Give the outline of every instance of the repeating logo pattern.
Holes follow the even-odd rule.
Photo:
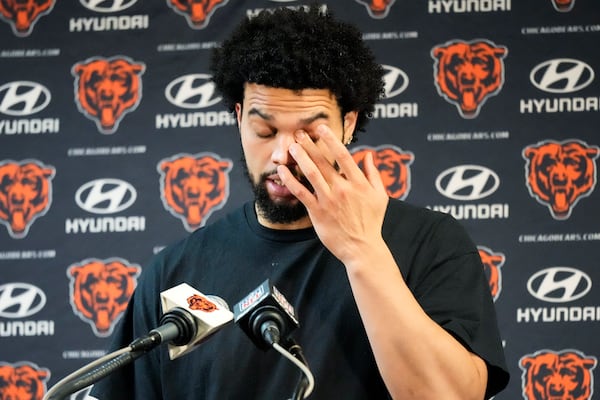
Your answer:
[[[569,218],[575,205],[583,198],[589,195],[594,190],[597,180],[597,176],[595,159],[599,156],[600,150],[598,146],[589,145],[582,141],[573,139],[562,141],[547,140],[524,148],[522,154],[526,162],[526,184],[532,197],[542,204],[547,206],[553,218],[559,220],[564,220]]]
[[[175,234],[200,228],[230,208],[239,175],[229,154],[237,120],[224,107],[210,75],[203,72],[209,53],[237,18],[275,7],[304,8],[310,2],[299,0],[232,2],[228,0],[165,0],[154,5],[138,0],[81,0],[61,3],[61,15],[53,11],[57,0],[0,0],[0,70],[0,270],[0,326],[0,340],[17,345],[0,347],[0,398],[41,400],[56,366],[95,357],[109,340],[142,269],[121,258],[65,258],[89,248],[135,245],[131,252],[157,251]],[[350,151],[361,169],[365,153],[371,152],[390,197],[422,203],[465,222],[476,240],[491,235],[493,245],[477,247],[502,326],[511,375],[508,393],[496,397],[543,400],[592,399],[598,395],[597,356],[592,334],[600,316],[594,263],[600,228],[596,229],[597,165],[600,143],[594,141],[600,108],[599,61],[592,42],[600,32],[595,1],[543,0],[527,5],[508,0],[428,0],[416,3],[387,0],[336,0],[320,7],[356,22],[384,68],[384,97],[374,110],[366,136]],[[20,348],[32,340],[50,350],[59,341],[53,368],[41,363],[37,350]],[[68,338],[81,332],[97,337],[79,347]],[[210,298],[190,298],[190,307],[215,307]],[[68,300],[72,311],[56,320],[53,309]],[[547,343],[569,343],[568,350],[547,350]],[[460,25],[461,38],[445,25],[444,20]],[[56,284],[55,265],[63,265],[62,283]],[[560,336],[570,326],[577,335]],[[523,15],[523,9],[536,10],[535,15]],[[136,42],[142,28],[148,35]],[[528,330],[545,335],[537,340]],[[87,397],[82,391],[71,400]],[[516,347],[527,349],[515,356]]]
[[[477,117],[482,106],[488,98],[498,93],[503,88],[505,71],[503,60],[508,52],[507,48],[486,40],[478,40],[468,41],[457,40],[433,47],[430,54],[434,59],[434,82],[439,94],[449,102],[455,104],[461,116],[469,119]]]
[[[135,201],[137,197],[137,192],[131,184],[125,181],[113,178],[103,178],[94,180],[86,183],[79,188],[75,195],[75,201],[80,208],[89,212],[97,214],[111,214],[123,211],[130,207]]]
[[[502,287],[502,272],[501,268],[504,264],[506,258],[504,254],[499,252],[495,252],[487,247],[483,246],[478,246],[478,251],[483,264],[485,274],[488,280],[489,285],[493,300],[496,301],[499,297]]]
[[[577,350],[554,351],[550,350],[541,350],[533,354],[527,354],[520,359],[519,365],[523,372],[522,379],[523,397],[527,400],[550,400],[559,399],[588,400],[592,398],[593,390],[593,370],[597,364],[597,359],[593,356],[588,356]]]
[[[569,93],[578,91],[590,85],[593,81],[595,77],[595,73],[590,65],[580,60],[565,58],[558,58],[545,61],[535,66],[530,73],[530,80],[534,86],[543,91],[553,93]]]
[[[40,17],[51,12],[55,4],[55,0],[27,0],[23,1],[15,0],[4,0],[0,2],[0,18],[11,25],[13,32],[16,36],[23,37],[29,36]]]
[[[96,335],[100,337],[105,337],[110,335],[125,309],[130,298],[137,284],[137,278],[141,271],[141,267],[119,258],[107,259],[109,260],[90,259],[68,266],[67,275],[70,281],[70,302],[74,313],[81,319],[89,324]]]
[[[194,29],[203,29],[208,25],[211,17],[215,12],[217,8],[224,6],[228,3],[229,0],[166,0],[169,7],[170,7],[176,12],[184,16],[190,27]]]
[[[138,0],[111,0],[107,1],[89,0],[80,0],[80,2],[83,6],[92,11],[102,13],[110,13],[119,12],[125,10],[130,7],[136,4]]]
[[[25,81],[13,81],[0,86],[0,113],[12,116],[26,116],[34,114],[44,109],[51,102],[51,93],[45,86],[37,82]]]
[[[0,362],[0,399],[13,400],[41,400],[46,392],[46,383],[50,377],[50,371],[35,364],[30,362],[24,362],[12,363]]]
[[[379,19],[385,18],[388,14],[391,8],[395,1],[396,0],[355,0],[359,3],[364,5],[367,9],[369,14],[372,18]]]
[[[24,160],[19,162],[10,160],[0,161],[0,222],[6,226],[11,237],[21,239],[27,235],[31,226],[36,219],[46,214],[52,204],[52,180],[55,174],[55,168],[36,160]]]
[[[362,170],[364,157],[367,152],[373,153],[373,157],[375,164],[379,171],[389,196],[398,199],[405,199],[409,194],[411,187],[411,178],[410,167],[415,157],[413,153],[409,151],[404,151],[397,146],[389,145],[383,145],[375,148],[367,146],[360,146],[353,149],[352,152],[353,158]]]
[[[589,276],[585,273],[577,269],[570,267],[550,267],[537,272],[530,277],[527,282],[527,288],[530,294],[536,298],[543,301],[557,303],[562,303],[574,301],[585,296],[591,290],[592,282]]]
[[[201,153],[196,155],[184,154],[178,154],[172,157],[161,160],[158,164],[157,168],[160,175],[161,197],[164,207],[173,215],[180,218],[187,230],[192,231],[205,225],[206,221],[213,212],[223,207],[229,198],[229,172],[233,166],[232,160],[224,159],[213,153]]]
[[[29,317],[39,312],[46,304],[46,295],[41,289],[31,284],[18,282],[13,282],[0,285],[0,317],[5,318],[24,318]]]
[[[145,64],[133,61],[127,57],[118,56],[110,58],[103,58],[97,57],[75,64],[72,68],[72,73],[75,77],[75,102],[82,113],[96,122],[99,131],[104,134],[110,134],[114,133],[125,114],[136,109],[142,97],[142,81],[140,77],[145,70]]]
[[[215,95],[215,85],[211,80],[211,75],[205,74],[188,74],[175,79],[168,84],[165,90],[165,96],[170,103],[178,107],[188,109],[198,109],[210,107],[220,102],[222,97]]]
[[[557,11],[564,12],[568,12],[572,10],[575,4],[575,0],[550,0]]]

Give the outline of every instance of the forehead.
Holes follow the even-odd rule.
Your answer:
[[[244,90],[243,111],[247,114],[253,110],[258,111],[263,115],[267,115],[272,118],[294,116],[299,118],[310,117],[320,113],[324,114],[331,118],[338,117],[341,113],[336,98],[328,89],[305,89],[297,91],[287,89],[270,87],[256,84],[247,83]]]

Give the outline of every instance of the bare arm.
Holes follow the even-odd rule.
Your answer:
[[[469,351],[428,316],[419,305],[403,280],[399,268],[383,239],[381,233],[388,197],[371,155],[366,156],[364,173],[358,167],[345,147],[326,126],[322,125],[316,130],[330,152],[327,158],[306,135],[300,135],[289,151],[314,188],[312,193],[296,180],[285,166],[280,166],[278,172],[283,182],[307,208],[314,227],[321,241],[345,266],[356,302],[381,374],[390,393],[397,399],[483,399],[487,380],[487,369],[483,360]],[[339,172],[330,164],[332,156],[340,167]]]

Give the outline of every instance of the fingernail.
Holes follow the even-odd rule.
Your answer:
[[[301,130],[295,132],[295,138],[298,140],[302,140],[305,136],[305,132]]]

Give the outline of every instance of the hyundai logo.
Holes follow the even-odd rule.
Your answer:
[[[527,289],[532,296],[538,299],[548,302],[559,303],[569,302],[583,297],[591,290],[592,282],[588,275],[577,269],[569,267],[551,267],[539,271],[531,276],[527,283]]]
[[[588,86],[593,80],[595,75],[593,69],[587,64],[579,60],[563,58],[545,61],[533,68],[530,74],[530,79],[533,85],[543,91],[553,93],[571,93],[582,89]]]
[[[32,284],[14,282],[6,284],[0,286],[0,317],[9,318],[23,318],[31,316],[40,311],[46,305],[46,296],[42,290]]]
[[[482,199],[490,195],[496,191],[499,186],[500,180],[497,174],[490,169],[482,166],[474,165],[460,165],[445,170],[436,178],[435,185],[438,191],[443,195],[451,199],[465,201]]]
[[[130,7],[138,1],[136,0],[80,0],[81,4],[88,9],[95,12],[104,13],[110,13],[122,11]]]
[[[388,99],[396,96],[402,93],[408,87],[409,81],[408,75],[400,69],[392,66],[386,65],[382,65],[385,72],[384,78],[384,88],[385,98]]]
[[[36,82],[24,81],[13,81],[0,86],[0,112],[13,116],[27,116],[38,112],[44,109],[49,103],[51,99],[50,91],[44,86]]]
[[[218,103],[222,98],[215,95],[215,84],[210,80],[212,75],[204,74],[189,74],[177,78],[168,84],[165,90],[165,97],[174,105],[182,108],[191,109],[198,109],[210,107]]]
[[[127,182],[117,179],[106,178],[104,179],[98,179],[88,182],[80,187],[75,194],[75,200],[78,206],[86,211],[97,214],[113,214],[125,210],[135,202],[137,195],[135,188]]]

